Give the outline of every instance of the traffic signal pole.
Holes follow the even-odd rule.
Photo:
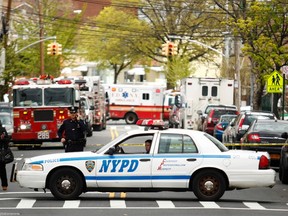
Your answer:
[[[43,42],[47,40],[56,40],[56,36],[50,36],[52,37],[48,37],[34,42],[30,44],[15,52],[17,54],[30,47],[36,44]]]
[[[44,36],[44,30],[42,16],[42,2],[38,1],[39,11],[39,22],[40,30],[39,35],[40,41]],[[42,40],[40,43],[40,75],[44,75],[44,44]]]

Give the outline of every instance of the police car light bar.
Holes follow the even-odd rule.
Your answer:
[[[59,79],[58,84],[72,84],[72,81],[68,79],[61,79],[63,80],[60,80]]]
[[[140,126],[143,126],[155,129],[166,129],[170,126],[162,120],[158,119],[155,120],[151,119],[141,119],[139,120],[138,120],[136,124]]]

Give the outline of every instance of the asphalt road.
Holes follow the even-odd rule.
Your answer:
[[[284,185],[278,180],[277,183],[273,188],[260,188],[226,192],[222,198],[216,202],[202,202],[198,201],[192,192],[170,192],[148,193],[109,193],[89,192],[80,196],[79,200],[67,201],[63,201],[55,200],[49,191],[35,191],[28,189],[19,187],[17,183],[9,183],[8,191],[4,192],[0,190],[0,216],[5,215],[64,215],[75,216],[80,214],[85,215],[101,215],[110,216],[123,215],[128,216],[161,215],[209,215],[213,216],[228,215],[270,215],[288,215],[288,185]],[[93,132],[93,136],[88,139],[86,150],[95,150],[127,130],[130,130],[138,126],[129,126],[120,121],[118,122],[109,122],[105,131],[97,132]],[[60,143],[46,143],[39,149],[18,150],[17,147],[12,147],[16,161],[21,164],[24,158],[39,155],[65,151]],[[8,164],[7,169],[9,175],[12,164]]]

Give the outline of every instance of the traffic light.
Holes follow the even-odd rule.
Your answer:
[[[168,45],[168,56],[172,56],[177,55],[177,49],[178,49],[176,44],[173,42],[169,42]]]
[[[58,45],[57,43],[50,43],[49,45],[48,43],[47,50],[47,54],[50,55],[57,55]]]
[[[177,44],[173,42],[167,42],[164,44],[162,44],[162,55],[169,57],[170,55],[170,57],[176,55],[177,55],[178,51],[177,51],[178,49]]]
[[[58,46],[57,43],[53,43],[52,46],[51,55],[57,55]]]

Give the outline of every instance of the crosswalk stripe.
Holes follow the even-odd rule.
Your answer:
[[[199,209],[203,208],[208,209],[248,209],[252,211],[259,210],[279,211],[279,210],[283,211],[288,212],[288,209],[285,207],[288,203],[284,203],[284,208],[267,208],[261,205],[263,203],[253,202],[244,202],[238,201],[243,204],[243,207],[233,207],[233,205],[229,207],[227,206],[220,207],[221,201],[219,205],[215,202],[211,201],[198,201],[203,207],[197,206],[199,207],[191,206],[188,201],[186,206],[177,207],[172,200],[153,200],[159,206],[155,207],[147,206],[147,208],[155,209],[159,208],[160,209]],[[3,209],[47,209],[51,208],[62,209],[60,208],[67,209],[79,209],[83,208],[84,209],[88,207],[80,207],[82,200],[68,200],[64,202],[62,206],[52,207],[53,206],[47,207],[41,207],[37,205],[37,199],[33,199],[25,198],[21,199],[17,198],[0,198],[0,211]],[[126,207],[126,200],[116,199],[108,201],[110,205],[102,208],[123,209],[140,209],[144,206],[136,206],[132,207],[130,206]],[[12,207],[3,206],[3,203],[6,203],[10,201],[15,199],[20,200],[16,206]],[[92,206],[88,208],[94,209],[100,209],[103,207],[96,206]],[[41,198],[40,201],[44,201]],[[51,200],[47,200],[48,203]],[[1,216],[1,211],[0,215]]]
[[[158,204],[159,208],[175,208],[175,206],[173,202],[172,201],[160,200],[156,200],[157,204]]]
[[[78,208],[80,204],[80,200],[67,200],[69,201],[65,201],[63,207],[64,208]]]
[[[260,203],[254,202],[243,202],[243,204],[251,209],[266,209],[266,208],[259,204]]]
[[[214,202],[211,201],[207,202],[201,201],[200,204],[205,208],[220,208],[220,206]]]
[[[34,204],[36,201],[36,199],[21,199],[19,203],[17,204],[16,208],[32,208]]]
[[[110,207],[113,208],[126,208],[126,204],[124,200],[110,200]]]

